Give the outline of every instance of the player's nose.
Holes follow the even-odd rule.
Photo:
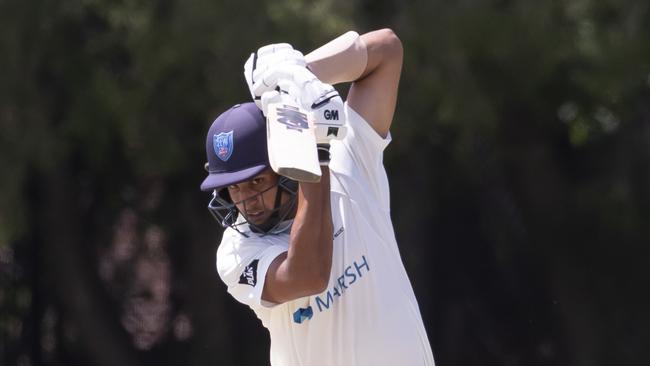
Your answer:
[[[242,197],[245,197],[243,201],[247,204],[252,204],[257,202],[260,200],[260,196],[259,192],[252,190],[247,189],[242,191]]]

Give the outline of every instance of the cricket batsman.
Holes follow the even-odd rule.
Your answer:
[[[225,230],[217,252],[216,266],[219,275],[234,298],[252,309],[270,333],[270,361],[273,366],[434,366],[433,356],[414,293],[401,259],[390,218],[389,187],[382,159],[383,152],[392,139],[389,132],[395,109],[403,56],[402,44],[391,29],[383,29],[360,35],[350,31],[304,56],[287,43],[268,45],[254,52],[244,65],[244,74],[254,101],[236,105],[220,115],[209,128],[206,144],[208,177],[201,183],[201,190],[213,193],[208,208]],[[314,134],[321,175],[319,181],[297,181],[278,174],[271,167],[275,152],[268,149],[267,128],[271,123],[284,123],[289,129],[300,129],[305,120],[302,111],[309,115],[309,129],[302,132]],[[270,119],[273,102],[289,97],[298,107]],[[342,82],[352,82],[345,103],[331,85]],[[309,152],[295,150],[296,159]]]

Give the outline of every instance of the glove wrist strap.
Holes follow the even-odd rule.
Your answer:
[[[318,143],[317,146],[317,150],[319,162],[321,166],[328,166],[331,159],[330,148],[330,144],[328,143]]]

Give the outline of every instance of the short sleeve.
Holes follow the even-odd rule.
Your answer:
[[[251,236],[247,238],[227,228],[218,250],[216,263],[218,274],[227,287],[228,292],[238,301],[249,306],[254,309],[263,306],[271,306],[275,304],[265,302],[261,299],[267,271],[273,260],[279,255],[287,251],[287,247],[279,242],[268,240],[264,237]]]

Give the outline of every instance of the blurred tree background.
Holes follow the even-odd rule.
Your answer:
[[[0,364],[21,366],[138,365],[268,365],[268,335],[251,311],[231,299],[215,272],[214,257],[221,230],[205,209],[209,196],[197,189],[204,176],[204,141],[207,128],[220,111],[249,97],[241,72],[247,53],[266,43],[288,41],[306,52],[351,28],[361,32],[383,27],[392,27],[404,42],[405,60],[392,143],[384,156],[392,188],[392,215],[402,255],[415,289],[438,365],[650,365],[650,268],[650,3],[641,0],[507,1],[373,0],[274,1],[140,0],[0,0]]]

